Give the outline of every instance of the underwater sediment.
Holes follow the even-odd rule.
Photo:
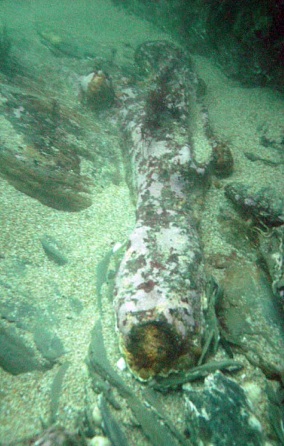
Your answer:
[[[196,364],[201,352],[201,343],[204,327],[202,304],[204,297],[205,280],[202,253],[193,206],[196,197],[206,180],[206,168],[195,160],[189,126],[191,106],[197,99],[198,81],[188,55],[168,42],[145,42],[136,51],[135,58],[143,76],[148,75],[146,93],[135,86],[125,88],[121,95],[120,117],[124,136],[125,154],[129,161],[132,174],[132,184],[136,197],[136,225],[129,238],[127,249],[116,278],[115,303],[120,343],[132,372],[141,379],[148,379],[157,374],[166,374],[184,361],[190,365]],[[208,122],[204,113],[203,122]]]

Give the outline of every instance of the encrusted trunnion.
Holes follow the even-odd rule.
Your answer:
[[[126,155],[130,160],[133,184],[137,200],[136,212],[137,216],[136,226],[130,236],[128,246],[116,279],[115,303],[118,328],[122,349],[134,374],[144,381],[158,374],[165,374],[185,363],[190,366],[196,363],[201,353],[201,342],[204,326],[202,307],[205,283],[202,252],[192,206],[206,178],[206,169],[195,161],[189,128],[192,106],[197,101],[196,92],[198,82],[188,56],[169,42],[146,42],[137,49],[135,57],[143,73],[148,75],[146,94],[139,87],[127,88],[122,92],[120,114],[125,140]],[[208,119],[205,112],[201,119],[205,127]]]

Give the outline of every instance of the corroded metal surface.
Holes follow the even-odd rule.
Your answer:
[[[128,87],[122,92],[120,114],[125,140],[126,156],[130,159],[133,187],[137,196],[136,213],[136,225],[129,238],[128,246],[117,276],[115,302],[118,328],[122,349],[134,374],[145,380],[157,374],[165,374],[183,363],[194,365],[201,353],[201,341],[204,328],[204,320],[202,308],[205,283],[202,252],[193,209],[194,202],[206,178],[206,167],[196,162],[189,128],[191,117],[191,107],[197,100],[196,92],[198,81],[188,56],[168,42],[147,42],[137,49],[135,59],[144,74],[148,74],[147,87]],[[201,118],[206,135],[207,116],[205,112]]]

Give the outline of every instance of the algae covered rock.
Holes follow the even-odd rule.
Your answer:
[[[0,307],[0,366],[7,372],[14,375],[30,372],[34,370],[46,370],[52,368],[53,366],[65,352],[63,343],[57,334],[56,329],[59,323],[47,309],[46,313],[42,311],[42,307],[33,302],[33,292],[27,292],[19,280],[13,286],[9,282],[9,277],[4,277],[5,268],[11,267],[11,262],[2,263],[2,278],[0,284],[0,292],[1,296]]]
[[[62,266],[68,263],[68,259],[64,253],[63,253],[60,245],[55,238],[46,234],[40,239],[41,244],[46,255],[49,259],[58,265]]]
[[[222,329],[222,334],[224,338],[234,346],[237,346],[252,364],[261,368],[268,378],[280,378],[283,368],[284,362],[283,358],[284,342],[283,311],[273,295],[269,281],[265,273],[257,266],[249,262],[239,263],[235,262],[226,271],[223,281],[221,282],[224,292],[223,298],[218,303],[218,315]]]
[[[57,101],[44,96],[39,96],[35,94],[26,94],[24,90],[20,92],[13,87],[8,87],[0,90],[4,100],[3,115],[0,120],[0,175],[18,190],[38,200],[43,204],[52,208],[65,211],[79,211],[90,206],[92,202],[89,193],[92,182],[89,177],[81,175],[80,168],[79,145],[77,141],[79,126],[71,118],[70,110],[60,108]]]
[[[260,236],[260,251],[263,258],[267,267],[271,279],[272,285],[272,289],[274,294],[278,299],[284,309],[284,226],[278,228],[274,228],[271,232],[267,234],[263,233]]]
[[[252,412],[244,391],[236,382],[226,377],[220,371],[205,378],[204,388],[196,390],[189,384],[183,386],[187,413],[187,429],[191,440],[191,444],[195,446],[202,444],[209,444],[213,446],[225,446],[229,445],[236,446],[260,446],[264,444],[264,440],[261,424]]]
[[[102,70],[98,70],[98,71],[90,73],[90,74],[81,78],[80,83],[82,100],[94,111],[101,111],[110,107],[114,103],[115,95],[114,90],[112,86],[111,79]]]
[[[283,195],[276,188],[270,187],[262,187],[257,190],[256,191],[252,185],[247,185],[244,183],[237,182],[228,184],[225,188],[226,197],[230,199],[238,209],[241,212],[246,215],[264,223],[269,226],[278,226],[284,223],[284,202]]]
[[[18,334],[14,327],[7,327],[0,325],[0,343],[1,347],[0,352],[0,366],[5,370],[13,375],[30,372],[34,370],[43,370],[44,368],[42,364],[36,356],[34,351]]]
[[[87,446],[87,442],[84,437],[74,432],[70,432],[64,428],[60,426],[52,426],[47,429],[43,431],[35,437],[22,442],[23,445],[44,446],[52,446],[50,445],[59,446]]]

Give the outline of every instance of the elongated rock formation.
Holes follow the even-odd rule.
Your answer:
[[[146,380],[157,374],[166,374],[186,364],[194,365],[201,353],[201,342],[205,324],[202,310],[205,281],[201,248],[194,215],[193,205],[206,178],[206,168],[195,161],[192,147],[190,127],[196,96],[198,80],[193,71],[190,59],[179,49],[167,42],[145,42],[137,49],[135,57],[142,74],[148,75],[143,87],[128,87],[122,92],[120,114],[125,140],[125,153],[130,162],[134,190],[137,196],[136,225],[129,238],[128,246],[116,278],[115,304],[120,344],[132,371],[138,378]],[[205,112],[200,118],[206,134],[207,116]]]

